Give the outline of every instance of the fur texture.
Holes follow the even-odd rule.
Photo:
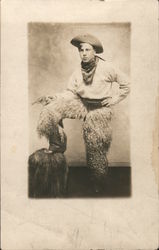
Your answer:
[[[70,91],[67,91],[67,93],[64,92],[63,94],[56,95],[56,98],[43,108],[43,109],[40,114],[37,130],[39,136],[44,136],[48,139],[54,132],[55,128],[59,122],[59,121],[64,119],[65,118],[75,119],[79,119],[83,120],[87,114],[87,110],[80,99]]]
[[[83,122],[83,135],[86,147],[86,154],[88,166],[90,167],[91,171],[91,179],[95,186],[100,187],[104,186],[106,180],[108,169],[108,162],[106,154],[110,146],[111,141],[112,137],[112,131],[110,123],[111,119],[111,113],[110,109],[104,108],[100,108],[89,112],[86,118],[85,122]]]
[[[57,197],[61,196],[65,193],[67,181],[68,169],[65,158],[64,154],[60,153],[55,153],[53,154],[45,153],[45,148],[38,150],[31,155],[30,154],[29,161],[29,195],[32,197]]]
[[[51,103],[44,107],[40,115],[38,126],[38,133],[40,136],[44,136],[49,139],[60,120],[67,118],[76,119],[81,119],[83,122],[83,137],[85,142],[86,148],[87,160],[88,166],[91,170],[91,177],[93,182],[103,186],[107,175],[108,167],[108,163],[106,155],[110,145],[112,137],[111,122],[111,112],[110,108],[103,107],[91,109],[91,107],[84,105],[80,98],[72,93],[68,91],[65,93],[57,96]]]

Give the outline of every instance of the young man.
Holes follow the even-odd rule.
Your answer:
[[[81,60],[81,67],[74,71],[71,77],[66,91],[53,97],[47,97],[37,100],[45,106],[41,112],[37,130],[40,136],[44,136],[48,139],[50,144],[48,153],[54,152],[55,146],[61,148],[54,139],[54,131],[58,129],[58,124],[62,124],[63,118],[80,119],[83,121],[83,135],[86,147],[87,163],[91,170],[91,178],[96,191],[98,191],[105,183],[108,167],[108,163],[106,154],[110,145],[112,134],[110,120],[111,122],[111,106],[116,104],[127,96],[129,92],[129,82],[126,76],[120,71],[116,69],[97,55],[98,54],[103,52],[103,47],[100,41],[95,37],[89,34],[85,34],[76,37],[71,40],[71,44],[77,47],[78,49]]]

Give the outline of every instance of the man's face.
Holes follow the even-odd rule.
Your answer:
[[[83,62],[88,62],[94,58],[95,56],[95,51],[92,45],[91,45],[87,43],[81,43],[80,46],[79,51],[80,57]]]

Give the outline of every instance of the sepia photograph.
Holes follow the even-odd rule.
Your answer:
[[[158,1],[154,0],[86,0],[82,1],[68,0],[6,0],[1,3],[2,7],[1,26],[1,246],[2,250],[115,250],[153,250],[158,248],[159,244],[158,236],[159,180],[158,170],[159,162],[159,111],[158,30]]]
[[[34,198],[39,197],[110,197],[131,196],[130,142],[129,135],[130,131],[129,120],[130,67],[130,42],[131,28],[130,23],[100,24],[76,23],[72,24],[52,23],[28,23],[28,30],[29,100],[29,129],[30,134],[29,141],[30,148],[29,167],[29,196]]]

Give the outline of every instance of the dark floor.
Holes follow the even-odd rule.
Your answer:
[[[110,167],[108,173],[107,180],[103,191],[101,195],[100,193],[95,193],[90,182],[89,173],[89,168],[85,167],[70,167],[69,170],[68,183],[67,194],[63,197],[66,198],[84,198],[111,197],[130,197],[131,195],[131,168],[129,167]],[[30,193],[29,197],[32,197],[32,194]],[[40,198],[44,198],[46,197],[42,197]],[[35,195],[34,198],[36,198]]]
[[[97,194],[93,191],[92,186],[89,180],[89,169],[85,167],[70,167],[69,175],[68,180],[68,191],[67,198],[80,197],[126,197],[131,196],[131,168],[129,167],[110,167],[108,172],[107,181],[105,185],[104,190],[102,194]]]

